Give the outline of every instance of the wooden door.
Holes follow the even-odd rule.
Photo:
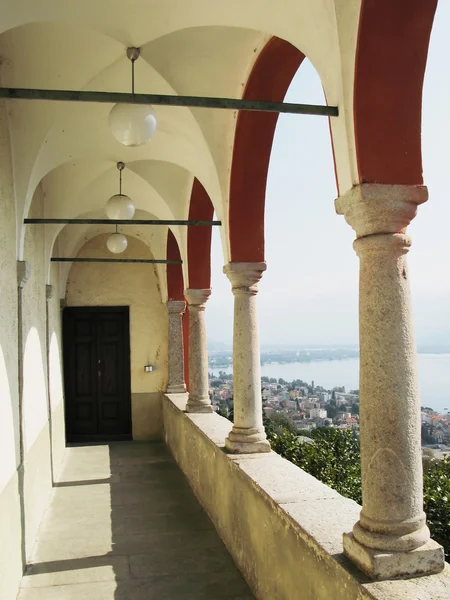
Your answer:
[[[66,437],[68,441],[102,441],[131,438],[130,354],[129,337],[129,307],[67,307],[63,313],[63,335],[65,398]]]

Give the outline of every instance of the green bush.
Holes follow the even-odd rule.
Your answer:
[[[428,468],[424,476],[424,509],[427,515],[427,522],[434,539],[443,546],[446,553],[446,559],[450,560],[450,457],[446,455],[443,459],[434,461]]]
[[[292,462],[324,483],[333,488],[341,494],[361,504],[361,472],[360,465],[359,444],[352,431],[343,431],[331,428],[319,428],[312,430],[309,434],[315,442],[312,444],[299,440],[298,435],[286,430],[282,433],[266,427],[268,438],[271,443],[273,450]]]
[[[314,428],[309,435],[314,440],[313,444],[302,442],[297,435],[286,429],[282,429],[279,423],[272,423],[270,418],[264,418],[266,433],[274,451],[334,489],[344,496],[362,504],[360,458],[359,443],[352,431],[346,431],[330,428]],[[424,509],[427,515],[427,522],[433,538],[445,548],[446,560],[450,560],[450,456],[427,464],[427,469],[424,475]]]

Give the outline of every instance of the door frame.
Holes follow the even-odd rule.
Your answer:
[[[131,389],[131,360],[130,337],[130,308],[128,305],[114,306],[100,306],[64,306],[62,313],[62,338],[63,370],[64,392],[64,409],[65,431],[66,443],[100,442],[117,441],[127,441],[132,440],[132,412]],[[70,313],[75,313],[80,312],[101,313],[114,312],[124,314],[124,356],[129,358],[124,366],[124,380],[126,407],[127,427],[129,433],[111,435],[107,434],[79,435],[68,434],[68,429],[67,424],[68,418],[66,384],[66,375],[69,371],[69,341],[64,330],[64,314]]]

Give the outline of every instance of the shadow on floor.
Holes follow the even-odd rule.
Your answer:
[[[196,499],[183,474],[163,444],[116,443],[112,444],[68,448],[66,464],[54,491],[52,503],[42,523],[32,561],[23,580],[19,600],[253,600],[253,596],[206,514]]]

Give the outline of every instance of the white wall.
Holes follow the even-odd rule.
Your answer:
[[[17,334],[17,286],[16,263],[16,220],[9,137],[5,104],[0,100],[0,284],[0,472],[0,530],[2,539],[9,542],[0,544],[0,587],[2,599],[9,600],[16,589],[22,573],[19,480],[17,470],[20,463],[19,434],[18,369]]]
[[[66,299],[68,306],[130,306],[131,387],[132,397],[132,422],[134,439],[162,439],[162,391],[166,389],[168,368],[168,328],[167,311],[161,299],[160,287],[155,265],[147,264],[136,264],[74,263],[68,276]],[[106,240],[109,234],[102,234],[91,239],[81,248],[78,257],[112,257],[106,247]],[[133,237],[128,237],[128,248],[120,257],[127,258],[151,258],[148,247],[141,241]],[[145,364],[155,365],[155,370],[149,374],[144,371]]]
[[[21,291],[21,316],[19,320],[16,250],[16,214],[6,110],[0,103],[0,290],[0,527],[2,542],[0,546],[0,597],[4,600],[15,598],[26,558],[32,552],[38,528],[52,488],[52,467],[57,470],[62,458],[64,447],[64,436],[62,410],[61,370],[59,356],[53,351],[51,376],[54,401],[55,424],[53,434],[55,441],[54,462],[52,466],[48,410],[48,390],[45,267],[44,251],[45,245],[45,231],[43,227],[29,226],[25,235],[24,260],[30,265],[30,277]],[[51,305],[53,345],[60,345],[59,319],[58,278],[54,277],[56,298]],[[38,187],[29,216],[41,216],[43,209],[43,197]],[[19,364],[21,364],[22,398],[22,413],[19,408]],[[19,361],[19,326],[22,333],[22,352]],[[22,458],[20,441],[21,429],[23,433],[22,444]]]
[[[52,342],[50,378],[50,387],[52,391],[53,453],[50,443],[47,355],[47,333],[45,263],[45,229],[40,226],[28,226],[25,237],[24,260],[30,265],[30,277],[21,290],[21,310],[19,315],[16,252],[16,213],[9,152],[6,114],[0,104],[0,238],[2,242],[0,247],[0,401],[0,528],[2,543],[0,547],[0,597],[4,600],[14,600],[26,560],[32,551],[41,519],[47,506],[52,487],[52,471],[58,470],[65,449],[61,366],[58,348],[60,344],[60,322],[58,276],[52,269],[52,282],[55,286],[55,295],[49,304],[49,324]],[[43,195],[38,187],[29,216],[41,216],[43,212]],[[20,424],[19,393],[19,364],[21,364],[22,398],[22,428]],[[19,361],[19,327],[22,334],[22,352]],[[21,458],[20,436],[21,428],[23,434]]]
[[[23,288],[22,295],[23,388],[22,411],[24,458],[24,499],[25,549],[27,558],[32,551],[41,519],[47,506],[52,488],[52,474],[58,471],[65,445],[62,394],[62,374],[59,349],[61,345],[60,338],[59,290],[57,273],[53,273],[54,295],[49,304],[49,328],[47,332],[47,314],[46,281],[47,266],[45,260],[45,228],[40,225],[29,225],[26,230],[24,246],[24,260],[30,265],[30,277]],[[44,213],[44,196],[40,187],[37,187],[29,214],[30,217],[42,217]],[[49,370],[48,356],[49,350],[47,337],[50,332],[51,361]],[[52,416],[50,427],[49,388],[51,390]],[[54,454],[51,442],[51,437],[56,442]],[[52,379],[49,385],[49,373]]]

